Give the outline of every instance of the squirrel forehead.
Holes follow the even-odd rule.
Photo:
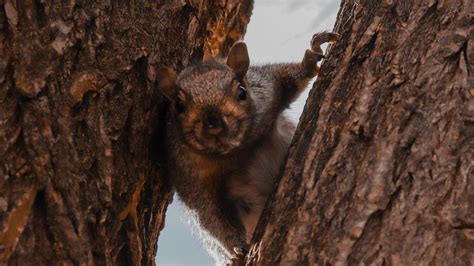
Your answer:
[[[223,68],[208,68],[206,69],[202,69],[186,71],[186,69],[178,78],[178,86],[182,89],[195,100],[200,99],[204,100],[205,98],[214,99],[223,97],[230,88],[230,85],[235,81],[234,74],[231,70]]]

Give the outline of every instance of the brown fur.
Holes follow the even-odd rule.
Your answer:
[[[160,90],[170,99],[174,107],[168,118],[167,142],[169,157],[168,164],[171,181],[179,196],[186,205],[197,213],[201,226],[208,231],[231,253],[235,247],[246,248],[250,240],[266,201],[283,166],[295,127],[282,115],[282,111],[299,95],[318,71],[317,62],[323,58],[319,46],[323,42],[336,39],[338,34],[330,33],[315,34],[312,45],[317,52],[307,50],[302,63],[276,64],[250,67],[245,43],[238,43],[231,50],[227,64],[216,61],[208,61],[188,67],[176,78],[173,71],[162,68],[159,72],[164,84],[159,84]]]

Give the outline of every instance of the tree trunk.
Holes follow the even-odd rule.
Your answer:
[[[474,48],[473,5],[471,0],[434,1],[344,0],[335,26],[342,39],[332,47],[309,97],[293,142],[282,178],[256,231],[247,262],[260,265],[343,265],[347,264],[384,265],[474,265],[474,80],[473,76]]]
[[[160,145],[163,128],[164,100],[154,89],[154,69],[161,65],[172,66],[178,70],[194,60],[226,54],[231,44],[242,37],[248,23],[252,5],[250,0],[232,1],[101,1],[94,3],[87,1],[22,1],[0,0],[0,264],[24,265],[79,264],[83,265],[154,264],[158,235],[163,226],[165,210],[171,199],[171,189],[163,177],[160,161],[163,155]]]

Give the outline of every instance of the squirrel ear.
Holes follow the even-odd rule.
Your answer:
[[[245,76],[249,67],[250,62],[247,47],[245,43],[243,42],[237,42],[231,47],[227,60],[227,65],[231,68],[233,69],[239,79],[243,79]]]
[[[174,99],[176,95],[176,73],[171,69],[167,67],[160,67],[157,71],[158,88],[161,93],[171,100],[175,100]]]

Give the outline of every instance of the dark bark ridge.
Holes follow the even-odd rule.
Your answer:
[[[429,263],[436,265],[468,265],[474,261],[474,121],[473,96],[474,29],[472,22],[472,5],[469,0],[436,1],[361,1],[347,0],[342,2],[335,29],[342,35],[341,40],[332,47],[310,94],[292,144],[283,176],[256,231],[247,263],[263,265],[291,265],[360,264],[417,265]]]
[[[153,138],[159,138],[163,129],[164,99],[154,90],[155,68],[161,65],[171,66],[178,70],[195,60],[226,54],[231,44],[243,36],[250,16],[252,1],[186,1],[175,3],[168,1],[149,2],[103,1],[96,3],[81,1],[54,3],[47,1],[33,1],[29,2],[5,0],[0,2],[0,263],[47,265],[53,263],[76,264],[154,264],[158,235],[164,224],[164,214],[172,194],[164,176],[161,164],[154,159],[150,146]],[[158,157],[162,156],[162,150],[157,150]]]

